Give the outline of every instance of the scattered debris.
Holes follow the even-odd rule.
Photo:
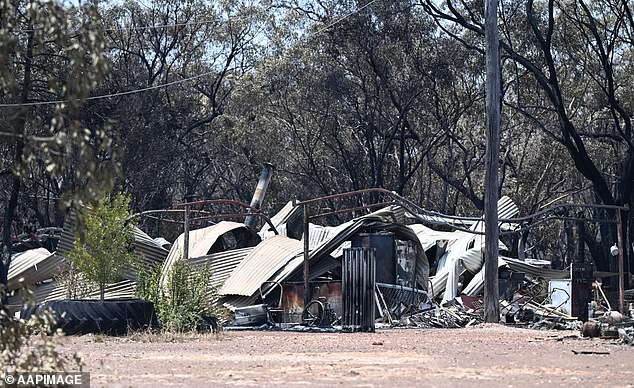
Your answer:
[[[378,190],[380,200],[347,209],[333,208],[321,215],[349,212],[357,217],[334,226],[316,224],[319,214],[304,218],[302,204],[291,200],[258,231],[242,223],[225,221],[194,228],[189,232],[187,259],[195,268],[208,267],[212,274],[208,284],[219,291],[221,303],[233,312],[232,330],[254,329],[326,332],[359,325],[372,330],[381,327],[443,328],[470,327],[484,322],[482,296],[484,280],[482,220],[475,218],[450,220],[462,227],[454,232],[435,230],[423,224],[438,222],[437,216],[432,216],[394,194]],[[624,344],[634,344],[634,304],[623,314],[613,311],[600,282],[588,278],[588,266],[581,263],[565,271],[550,269],[548,261],[526,260],[501,256],[499,262],[500,322],[542,330],[580,330],[582,337],[618,338]],[[67,289],[57,276],[67,267],[63,256],[72,248],[77,220],[71,213],[62,231],[56,230],[57,251],[42,248],[27,250],[14,255],[9,273],[10,303],[21,305],[19,287],[32,285],[37,303],[67,297]],[[184,233],[172,242],[159,238],[153,238],[136,228],[134,249],[142,256],[141,266],[162,265],[164,277],[184,255]],[[363,281],[363,298],[354,298],[356,303],[365,303],[361,310],[343,299],[355,289],[346,289],[349,268],[355,268],[360,277],[364,272],[376,274],[375,282]],[[345,251],[359,248],[376,250],[374,271],[343,265]],[[106,297],[127,298],[134,296],[138,269],[136,265],[129,270],[123,282],[107,285]],[[498,216],[507,220],[516,216],[520,209],[507,197],[499,199]],[[328,196],[328,207],[341,198],[372,190]],[[89,290],[82,297],[97,298],[97,290]],[[500,228],[510,231],[518,225],[504,223]],[[310,287],[304,289],[305,268]],[[629,300],[634,300],[633,292],[625,292]],[[372,208],[380,208],[372,213],[360,215]],[[249,223],[254,220],[256,213],[249,213]],[[499,241],[500,250],[507,250],[506,245]]]
[[[593,351],[581,350],[583,351],[570,350],[576,355],[609,355],[610,353],[611,352],[603,351]]]
[[[621,342],[621,343],[629,345],[634,346],[634,325],[633,327],[619,328],[618,330],[619,338]]]
[[[561,321],[546,319],[541,320],[528,325],[528,328],[536,330],[577,330],[582,323],[579,321]]]
[[[471,309],[466,309],[459,300],[455,299],[450,302],[440,305],[426,303],[421,305],[420,311],[404,317],[398,323],[402,326],[415,326],[421,328],[429,328],[433,327],[440,328],[453,328],[466,327],[483,322],[482,314]]]
[[[594,338],[595,337],[599,337],[601,332],[601,327],[599,322],[595,321],[586,321],[581,327],[581,335],[584,337]]]

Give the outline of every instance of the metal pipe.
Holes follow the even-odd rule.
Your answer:
[[[149,216],[153,214],[176,213],[183,213],[186,211],[183,209],[160,209],[156,210],[148,210],[133,214],[126,218],[126,221],[133,219],[137,217],[141,218],[146,217],[153,218]],[[207,211],[191,209],[188,211],[192,213],[213,214]],[[180,204],[176,206],[182,207],[186,205],[190,207],[199,203],[200,202],[194,202],[186,204]],[[159,219],[158,217],[154,217],[155,219]]]
[[[386,207],[396,203],[394,202],[384,202],[362,206],[356,207],[337,210],[324,213],[320,213],[310,217],[311,220],[327,216],[339,214],[343,213],[347,213],[356,211],[361,210],[371,209],[379,207]]]
[[[250,204],[252,208],[259,210],[264,198],[271,179],[274,167],[272,163],[264,163],[264,165],[260,175],[259,181]],[[245,218],[244,224],[251,228],[255,227],[256,218],[250,215]]]
[[[245,214],[235,213],[233,214],[219,214],[193,218],[191,221],[200,221],[212,219],[220,219],[241,218]],[[271,231],[273,231],[275,235],[279,235],[279,233],[269,217],[264,214],[260,213],[252,213],[251,217],[258,217],[263,219],[269,226]]]
[[[304,289],[304,306],[307,306],[311,299],[309,283],[309,224],[308,203],[305,203],[302,205],[303,209],[303,221],[304,231],[303,235],[304,241],[304,260],[303,267]]]
[[[189,254],[189,213],[190,209],[189,205],[185,205],[184,222],[184,234],[183,259],[188,262]]]
[[[386,197],[389,196],[394,198],[403,199],[394,192],[386,189],[380,188],[371,188],[367,189],[364,189],[342,193],[319,197],[314,198],[298,202],[299,204],[310,203],[318,202],[333,199],[339,199],[354,196],[361,194],[368,193],[378,193],[385,194]]]
[[[180,208],[189,207],[189,215],[196,214],[202,214],[206,216],[191,218],[189,222],[193,222],[210,219],[240,218],[244,217],[244,213],[215,214],[209,211],[192,209],[193,206],[201,206],[208,204],[222,204],[235,205],[250,210],[253,217],[263,218],[275,234],[279,234],[269,217],[265,214],[261,213],[250,205],[239,201],[223,199],[217,200],[201,200],[190,202],[186,202],[175,205]],[[159,209],[157,210],[149,210],[136,213],[128,217],[127,220],[138,218],[148,218],[158,220],[162,222],[176,223],[183,224],[184,221],[153,216],[152,214],[173,213],[185,213],[186,209]]]

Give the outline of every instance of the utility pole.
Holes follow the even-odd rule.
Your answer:
[[[501,72],[497,18],[497,6],[498,0],[485,0],[485,29],[486,51],[486,138],[487,142],[485,160],[485,194],[484,198],[485,214],[485,249],[484,253],[485,263],[485,275],[484,292],[485,322],[499,322],[498,256],[498,243],[499,237],[497,208],[498,200],[498,168],[499,146],[500,106]]]

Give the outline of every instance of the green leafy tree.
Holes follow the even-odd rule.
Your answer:
[[[98,24],[101,20],[96,2],[90,1],[71,6],[68,2],[41,0],[0,0],[0,200],[2,204],[2,240],[0,268],[0,295],[5,292],[12,251],[12,232],[14,224],[19,222],[19,210],[30,203],[28,187],[39,187],[58,198],[71,199],[61,193],[69,193],[75,188],[90,197],[112,183],[98,171],[117,171],[114,165],[99,170],[98,156],[110,148],[109,136],[102,128],[87,128],[78,115],[79,108],[108,69],[104,42]],[[5,294],[1,302],[7,302]],[[84,197],[76,195],[72,199]]]
[[[85,276],[87,280],[98,284],[100,291],[100,299],[104,300],[104,290],[107,283],[115,282],[121,280],[126,270],[131,265],[135,257],[131,250],[134,239],[132,225],[128,220],[130,214],[128,210],[130,198],[123,194],[118,194],[112,198],[104,197],[100,200],[96,207],[83,212],[81,219],[82,227],[68,256],[74,267]]]

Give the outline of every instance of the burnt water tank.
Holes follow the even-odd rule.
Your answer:
[[[376,282],[381,283],[396,284],[395,245],[395,237],[393,233],[389,232],[379,232],[375,233],[359,233],[352,238],[351,245],[354,248],[375,248],[376,272]]]

